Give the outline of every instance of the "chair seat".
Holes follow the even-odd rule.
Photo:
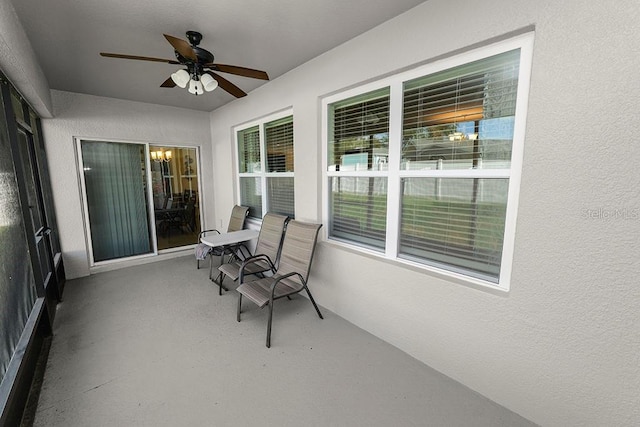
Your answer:
[[[233,261],[233,262],[224,264],[219,267],[218,270],[230,278],[234,281],[238,279],[239,275],[239,271],[241,266],[241,261]],[[257,260],[254,262],[250,263],[245,266],[245,275],[251,275],[268,271],[270,270],[270,265],[266,261],[262,260]]]
[[[277,276],[260,279],[246,283],[241,284],[236,290],[244,296],[252,301],[261,308],[268,304],[270,299],[271,285],[277,280]],[[290,278],[286,278],[279,282],[274,293],[274,299],[280,298],[299,292],[303,287],[299,282]]]

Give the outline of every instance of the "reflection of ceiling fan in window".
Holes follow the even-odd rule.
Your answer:
[[[189,42],[166,34],[163,35],[173,47],[175,51],[176,60],[170,60],[159,58],[110,53],[101,52],[100,56],[115,58],[160,62],[184,66],[179,70],[175,72],[161,84],[161,87],[170,88],[177,86],[184,88],[188,86],[188,91],[195,95],[200,95],[207,91],[212,91],[218,86],[236,97],[247,96],[244,91],[217,73],[222,72],[256,79],[269,80],[267,73],[263,71],[237,66],[214,63],[214,57],[212,53],[198,46],[203,35],[195,31],[187,31],[186,35]]]

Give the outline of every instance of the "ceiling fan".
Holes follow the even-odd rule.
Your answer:
[[[269,80],[267,73],[263,71],[237,66],[214,63],[214,54],[198,46],[202,39],[202,34],[196,31],[186,31],[188,41],[165,34],[163,35],[175,50],[176,61],[159,58],[111,53],[101,52],[100,55],[104,57],[160,62],[177,65],[181,65],[185,67],[175,72],[159,86],[166,88],[178,86],[182,88],[189,86],[188,91],[195,95],[200,95],[207,91],[212,91],[218,86],[236,97],[243,97],[247,95],[243,90],[216,72],[222,72],[256,79]]]

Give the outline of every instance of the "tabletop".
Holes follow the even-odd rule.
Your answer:
[[[247,229],[243,229],[241,230],[218,234],[213,234],[206,236],[201,237],[201,242],[209,246],[214,247],[222,246],[247,241],[258,237],[259,233],[259,230]]]

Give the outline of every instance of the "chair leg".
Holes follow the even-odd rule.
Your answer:
[[[322,320],[323,318],[323,317],[314,299],[313,298],[311,293],[308,287],[306,285],[305,288],[309,297],[309,298],[313,305],[318,315]]]
[[[210,267],[209,276],[210,280],[215,281],[214,277],[213,276],[214,266],[214,262],[213,257],[214,259],[214,254],[210,253],[209,255],[210,259]],[[225,254],[221,255],[221,260],[220,265],[222,265],[222,261],[224,260],[224,255]]]
[[[224,273],[220,272],[216,280],[219,286],[219,295],[222,295],[222,291],[223,287],[222,282],[224,279]]]
[[[237,322],[239,322],[242,320],[240,319],[241,313],[242,295],[241,293],[238,293],[238,297],[237,314]]]
[[[197,269],[201,268],[199,266],[199,261],[197,258],[196,262],[197,260]]]
[[[270,348],[271,331],[272,327],[272,323],[273,305],[273,299],[269,302],[269,306],[268,323],[267,327],[266,348]]]

